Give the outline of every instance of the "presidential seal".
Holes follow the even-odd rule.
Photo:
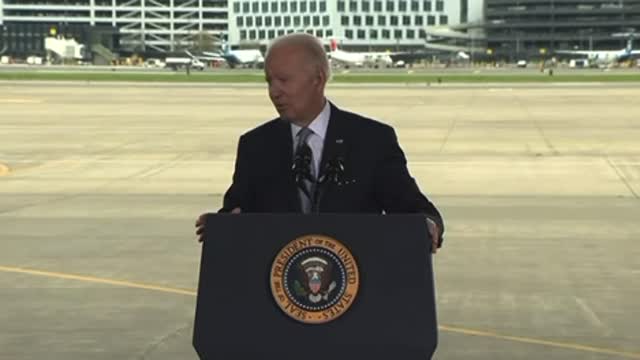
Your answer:
[[[310,324],[321,324],[334,320],[346,312],[354,302],[359,288],[359,274],[357,264],[352,254],[343,244],[332,238],[320,235],[307,235],[298,238],[287,244],[277,255],[272,266],[270,276],[271,290],[276,302],[285,314],[298,321]]]

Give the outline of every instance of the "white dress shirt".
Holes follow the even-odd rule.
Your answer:
[[[313,154],[315,174],[319,174],[319,170],[323,148],[330,117],[330,102],[325,100],[325,105],[321,112],[313,120],[308,127],[308,128],[314,132],[308,137],[307,142]],[[301,127],[295,124],[291,123],[291,128],[293,139],[293,148],[297,149],[297,135]]]

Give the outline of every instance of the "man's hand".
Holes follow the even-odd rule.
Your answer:
[[[437,253],[439,242],[439,234],[440,234],[438,225],[432,220],[428,218],[427,219],[428,232],[431,237],[432,245],[432,252],[433,254]]]
[[[203,242],[204,238],[204,231],[206,224],[206,218],[208,214],[209,213],[205,213],[205,214],[200,215],[196,221],[195,225],[197,229],[196,228],[196,233],[198,242]],[[233,214],[237,214],[241,212],[241,208],[235,208],[230,212]]]

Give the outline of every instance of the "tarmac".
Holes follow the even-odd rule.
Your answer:
[[[435,359],[640,359],[640,226],[640,84],[458,86],[452,87],[328,87],[327,96],[338,105],[394,125],[411,170],[421,188],[442,211],[447,225],[446,243],[435,257],[439,343]],[[167,85],[1,82],[0,97],[0,360],[54,359],[197,359],[192,342],[200,253],[193,222],[201,212],[217,210],[231,179],[238,135],[275,116],[264,85],[242,86]]]

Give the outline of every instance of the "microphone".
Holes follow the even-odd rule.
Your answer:
[[[311,194],[309,194],[309,191],[305,185],[305,180],[312,182],[315,182],[311,174],[312,153],[310,147],[306,146],[300,146],[295,155],[292,166],[292,171],[296,185],[311,199]]]
[[[325,166],[322,175],[319,179],[314,196],[313,206],[313,212],[319,213],[320,200],[325,191],[328,184],[332,184],[340,186],[356,181],[351,181],[345,180],[345,171],[344,160],[340,155],[328,160]]]
[[[345,169],[344,164],[344,160],[340,157],[336,157],[326,162],[327,163],[323,172],[323,176],[319,180],[319,184],[323,184],[327,182],[332,183],[336,185],[342,185],[344,178]]]

